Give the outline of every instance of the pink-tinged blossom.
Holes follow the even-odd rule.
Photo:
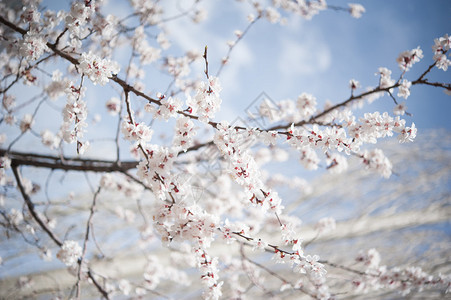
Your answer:
[[[266,145],[274,145],[276,144],[278,135],[276,131],[262,131],[259,136],[259,139]]]
[[[402,98],[407,99],[410,94],[410,92],[411,82],[405,79],[404,78],[401,82],[399,87],[398,88],[398,92],[397,96],[400,97],[404,97]]]
[[[46,44],[47,42],[45,38],[38,33],[30,30],[24,37],[19,49],[20,53],[26,60],[30,61],[34,61],[40,58],[44,52],[50,51]]]
[[[70,267],[70,266],[74,266],[78,261],[82,254],[82,249],[79,245],[78,242],[71,240],[66,240],[61,247],[61,248],[57,254],[57,258],[63,262],[65,264]]]
[[[123,134],[125,139],[129,141],[138,143],[140,144],[149,142],[151,140],[153,132],[146,124],[142,123],[134,123],[130,121],[126,120],[124,120],[121,126],[121,130]]]
[[[144,26],[138,26],[135,30],[133,38],[133,46],[137,53],[139,53],[140,61],[143,65],[147,65],[159,59],[161,55],[161,49],[156,48],[149,46],[149,45],[146,39],[146,35],[144,31]]]
[[[313,95],[305,93],[302,93],[299,97],[298,95],[297,104],[297,108],[299,111],[303,119],[306,119],[313,115],[316,111],[316,106],[317,104],[316,99]]]
[[[2,103],[5,110],[10,111],[16,106],[16,97],[12,95],[9,95],[3,94],[3,99]]]
[[[417,48],[407,51],[402,52],[398,57],[396,61],[397,61],[399,66],[402,71],[407,71],[412,67],[414,63],[419,62],[422,57],[423,59],[423,51],[419,48],[421,47],[417,47]]]
[[[274,24],[278,22],[280,19],[280,13],[275,9],[271,7],[267,7],[265,11],[265,16],[269,22]]]
[[[176,147],[180,147],[185,153],[187,149],[192,146],[194,140],[193,139],[196,134],[196,132],[194,128],[194,124],[190,118],[186,117],[182,116],[184,117],[179,117],[176,122],[175,133],[173,141],[173,145]]]
[[[255,239],[251,242],[253,245],[252,251],[258,250],[259,251],[265,251],[265,250],[268,245],[268,243],[259,239]]]
[[[87,35],[89,31],[87,27],[88,20],[95,12],[95,5],[88,4],[88,1],[77,1],[72,4],[70,12],[65,19],[66,26],[73,37],[78,39],[83,37]]]
[[[65,91],[69,88],[71,83],[70,83],[69,79],[65,78],[62,77],[62,73],[58,70],[55,70],[52,74],[52,82],[48,85],[45,88],[45,92],[46,92],[50,99],[55,100],[59,98],[60,96],[64,95]]]
[[[376,75],[380,75],[380,80],[379,84],[380,88],[386,88],[394,85],[395,84],[395,80],[392,79],[391,76],[392,71],[384,67],[380,67],[377,72]]]
[[[443,71],[447,71],[449,65],[450,67],[451,63],[451,59],[450,61],[445,54],[435,54],[434,57],[435,62],[436,60],[436,65],[438,69],[442,69]]]
[[[6,170],[10,168],[11,163],[11,159],[6,156],[2,156],[4,157],[0,157],[0,186],[4,186],[8,183],[7,182]],[[0,204],[2,204],[2,201],[0,201]],[[0,205],[0,206],[4,206],[2,205]],[[1,199],[3,199],[2,197]]]
[[[361,250],[359,254],[356,258],[356,261],[361,262],[365,265],[366,265],[368,269],[374,269],[378,268],[381,261],[381,258],[379,253],[376,249],[372,248],[373,249],[369,249],[366,253],[362,251]]]
[[[383,177],[388,178],[391,176],[392,172],[392,164],[384,154],[382,150],[378,149],[374,149],[370,151],[366,150],[363,155],[363,162],[367,167],[368,169],[376,171],[382,175]]]
[[[398,116],[404,115],[407,109],[407,107],[405,103],[405,102],[401,103],[400,103],[395,106],[393,110],[393,113]]]
[[[39,23],[41,15],[41,14],[38,10],[35,4],[30,3],[29,5],[23,8],[23,11],[21,15],[20,16],[21,21],[29,23]]]
[[[169,55],[166,59],[165,64],[164,64],[168,71],[168,73],[175,77],[184,77],[190,74],[190,69],[189,65],[190,61],[188,57],[184,56],[176,58]]]
[[[196,95],[192,98],[188,98],[187,102],[188,106],[192,109],[192,113],[199,115],[199,121],[206,123],[210,120],[219,109],[222,101],[219,94],[222,88],[217,77],[210,77],[208,82],[201,82],[200,86],[196,91]]]
[[[301,150],[301,155],[300,160],[303,166],[308,170],[314,170],[318,169],[319,160],[318,156],[314,150],[307,146],[302,149]]]
[[[99,84],[103,86],[109,81],[109,77],[119,72],[120,68],[118,64],[108,59],[102,59],[91,52],[86,53],[82,53],[79,66],[82,73],[89,77],[89,79],[95,84],[93,85]]]
[[[20,123],[20,129],[22,133],[25,132],[30,129],[34,122],[33,116],[30,114],[25,114],[22,119]]]
[[[45,130],[41,132],[41,136],[42,142],[43,144],[51,149],[57,149],[61,140],[60,137],[57,136],[50,131],[49,130]]]
[[[179,190],[179,186],[172,184],[172,176],[171,172],[176,154],[173,150],[163,147],[153,145],[150,147],[146,147],[145,150],[147,156],[137,165],[137,175],[145,184],[150,186],[154,194],[159,198],[163,200],[166,199],[166,193],[174,191],[176,194]]]
[[[116,97],[111,97],[106,103],[106,108],[109,114],[113,116],[117,115],[120,111],[121,107],[121,100]]]
[[[349,86],[353,91],[359,88],[360,88],[361,85],[360,85],[359,81],[355,80],[356,79],[351,79],[349,82]]]
[[[157,107],[150,103],[146,104],[145,109],[148,112],[152,114],[155,119],[162,119],[166,121],[170,118],[176,116],[178,111],[180,111],[182,106],[182,102],[177,98],[169,97],[170,98],[165,98],[161,100],[160,105]]]
[[[243,149],[242,145],[251,138],[254,138],[257,132],[253,130],[249,130],[241,133],[229,126],[227,122],[222,122],[217,125],[217,132],[215,133],[214,142],[223,156],[231,163],[227,171],[231,174],[234,180],[239,184],[245,188],[246,196],[249,197],[249,201],[252,205],[260,207],[263,211],[272,210],[275,212],[280,213],[283,208],[281,204],[281,200],[276,192],[269,189],[262,181],[260,171],[255,160],[248,150]]]
[[[360,4],[350,3],[348,4],[350,13],[352,17],[357,18],[361,18],[362,14],[366,11],[364,7]]]
[[[333,174],[338,174],[343,172],[348,169],[348,165],[346,157],[336,153],[332,153],[327,157],[326,161],[327,165],[327,169]]]
[[[279,107],[269,100],[265,98],[260,104],[258,110],[258,114],[262,117],[263,117],[267,119],[272,123],[281,120],[282,116],[282,114]],[[249,113],[251,118],[255,119],[255,115],[254,117],[253,114]]]
[[[149,24],[150,25],[154,25],[160,22],[163,11],[162,7],[158,4],[153,2],[154,1],[142,0],[132,0],[130,1],[135,11],[140,17],[141,21]]]
[[[68,143],[72,143],[83,137],[85,131],[85,127],[87,127],[86,119],[87,117],[87,111],[86,102],[81,99],[84,97],[85,92],[85,88],[77,88],[72,85],[65,91],[67,98],[67,103],[63,110],[63,123],[61,128],[63,136],[64,141]]]
[[[449,60],[445,53],[445,52],[449,51],[451,43],[451,36],[447,35],[446,33],[443,37],[437,38],[434,40],[434,44],[432,47],[434,54],[433,58],[436,63],[437,68],[444,70],[442,71],[447,71],[449,65],[450,67],[451,63],[451,60]]]
[[[414,123],[412,123],[411,127],[407,127],[401,130],[401,132],[398,136],[398,139],[400,143],[403,143],[408,141],[412,143],[415,138],[417,133],[417,128],[416,128]]]

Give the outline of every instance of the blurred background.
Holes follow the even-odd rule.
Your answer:
[[[406,102],[410,116],[404,116],[408,124],[415,122],[419,134],[413,143],[399,144],[396,139],[388,139],[377,145],[393,163],[393,174],[388,180],[362,169],[361,164],[351,157],[349,170],[341,174],[329,174],[324,166],[316,171],[305,171],[294,154],[284,147],[293,156],[285,162],[267,164],[262,167],[266,174],[280,173],[288,177],[296,176],[305,179],[305,188],[302,192],[284,187],[276,187],[284,202],[286,213],[299,217],[302,221],[299,232],[308,243],[305,251],[351,267],[359,251],[375,248],[380,252],[383,265],[392,266],[416,265],[433,274],[450,273],[451,217],[451,146],[450,97],[438,88],[415,86]],[[414,81],[432,62],[433,39],[451,33],[451,1],[398,0],[394,1],[359,1],[367,10],[359,20],[342,11],[326,10],[308,20],[285,14],[286,25],[272,24],[265,20],[259,20],[236,46],[220,75],[223,104],[214,121],[225,120],[257,126],[247,113],[257,103],[262,92],[272,100],[295,99],[303,92],[311,93],[317,98],[319,110],[329,101],[334,104],[345,100],[350,96],[349,79],[357,79],[363,87],[357,92],[378,84],[377,68],[384,67],[391,69],[393,79],[401,75],[396,59],[401,52],[420,46],[425,56],[404,77]],[[89,258],[98,269],[114,277],[136,278],[142,274],[148,252],[144,253],[136,242],[142,237],[136,226],[146,226],[146,211],[151,210],[152,202],[145,197],[132,200],[112,194],[101,194],[95,224],[95,237],[102,251],[94,250]],[[0,240],[0,297],[5,299],[58,297],[73,286],[73,278],[55,257],[55,248],[52,261],[44,261],[34,247],[13,231],[2,229]],[[236,1],[208,0],[200,3],[209,14],[201,24],[194,24],[190,18],[179,18],[149,30],[149,36],[164,31],[172,45],[163,55],[179,57],[191,50],[201,52],[207,44],[210,73],[215,74],[228,50],[227,41],[235,40],[234,31],[246,29],[248,13],[254,13],[250,4]],[[32,200],[47,214],[57,219],[59,232],[64,236],[81,240],[92,199],[92,183],[99,182],[99,174],[56,171],[25,167],[21,170],[39,189]],[[86,158],[115,159],[115,130],[117,119],[106,114],[105,103],[109,98],[121,96],[118,89],[95,86],[86,82],[89,125],[86,138],[92,142]],[[44,102],[35,122],[36,133],[46,129],[56,132],[61,124],[61,111],[66,101],[61,98],[55,102]],[[145,78],[141,80],[150,95],[166,91],[173,79],[163,69],[161,60],[145,68]],[[348,293],[336,295],[341,299],[353,299],[353,294],[349,292],[353,274],[329,268],[330,284],[336,290]],[[154,298],[199,298],[199,286],[194,284],[182,291],[173,291],[170,284],[163,280]],[[26,135],[15,144],[12,150],[47,154],[51,151],[41,146],[39,136]],[[391,113],[395,105],[390,97],[384,96],[370,104],[366,103],[355,111],[356,116],[375,111]],[[152,125],[155,143],[170,145],[173,136],[166,129],[174,123],[157,122]],[[108,0],[102,13],[125,17],[131,13],[129,2]],[[148,241],[153,254],[170,267],[174,262],[153,233],[149,233]],[[322,217],[334,217],[337,221],[337,230],[317,237],[313,225]],[[191,6],[191,1],[165,1],[161,3],[167,17],[176,16]],[[2,210],[21,209],[23,202],[19,194],[4,190],[6,200]],[[260,297],[299,298],[287,292],[268,294],[264,289],[252,288],[247,294],[251,300]],[[119,75],[123,74],[130,52],[125,46],[117,49],[113,58],[124,66]],[[190,79],[203,79],[204,60],[197,60],[191,66]],[[435,68],[427,77],[432,81],[451,82],[449,73]],[[70,1],[42,1],[42,6],[52,10],[69,9]],[[11,91],[23,102],[33,97],[35,91],[18,86]],[[0,124],[0,130],[8,136],[7,144],[20,134],[20,129]],[[359,297],[363,299],[397,299],[401,295],[382,292]],[[444,297],[439,291],[428,291],[410,297],[420,299]],[[131,159],[127,142],[121,140],[121,158]],[[199,128],[200,141],[208,140],[213,132]],[[274,278],[260,269],[269,291]],[[347,1],[329,0],[328,5],[347,7]],[[288,276],[287,269],[271,264],[272,269]],[[259,261],[266,261],[271,254],[262,254],[254,258]],[[75,155],[74,147],[65,147],[65,155]],[[213,251],[219,256],[228,250],[217,246]],[[34,104],[21,110],[21,114],[33,112]],[[55,64],[47,72],[68,66]],[[136,101],[136,110],[142,110],[143,103]],[[347,285],[341,282],[333,278],[347,278]],[[17,5],[17,1],[1,1],[9,5]],[[225,296],[230,291],[224,286]],[[50,83],[49,77],[42,80]]]

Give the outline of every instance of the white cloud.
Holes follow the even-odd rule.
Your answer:
[[[284,76],[310,75],[326,71],[331,66],[331,55],[330,48],[325,43],[320,40],[313,39],[303,39],[302,43],[289,39],[284,39],[282,42],[282,51],[280,54],[278,61],[278,71]]]

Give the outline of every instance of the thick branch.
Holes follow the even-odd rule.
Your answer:
[[[110,172],[125,172],[136,167],[139,162],[131,161],[124,161],[119,163],[114,161],[100,160],[89,159],[71,158],[35,154],[31,153],[15,152],[8,152],[4,149],[0,149],[0,156],[7,155],[11,160],[11,164],[18,166],[23,165],[53,169],[69,170],[74,171]]]

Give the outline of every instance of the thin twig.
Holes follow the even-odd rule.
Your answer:
[[[34,205],[31,200],[29,196],[26,192],[24,187],[22,183],[21,177],[18,169],[18,165],[14,164],[12,161],[11,165],[17,184],[20,191],[28,208],[31,215],[39,225],[60,248],[63,244],[61,241],[52,231],[36,212],[34,208]]]
[[[94,215],[97,197],[101,190],[100,186],[94,194],[92,204],[90,210],[90,215],[89,215],[86,227],[85,236],[83,246],[82,255],[78,262],[79,267],[78,270],[77,276],[76,291],[76,299],[80,299],[81,288],[80,283],[81,285],[81,277],[83,261],[84,261],[87,249],[87,244],[89,239],[90,229],[92,226],[92,219]]]

